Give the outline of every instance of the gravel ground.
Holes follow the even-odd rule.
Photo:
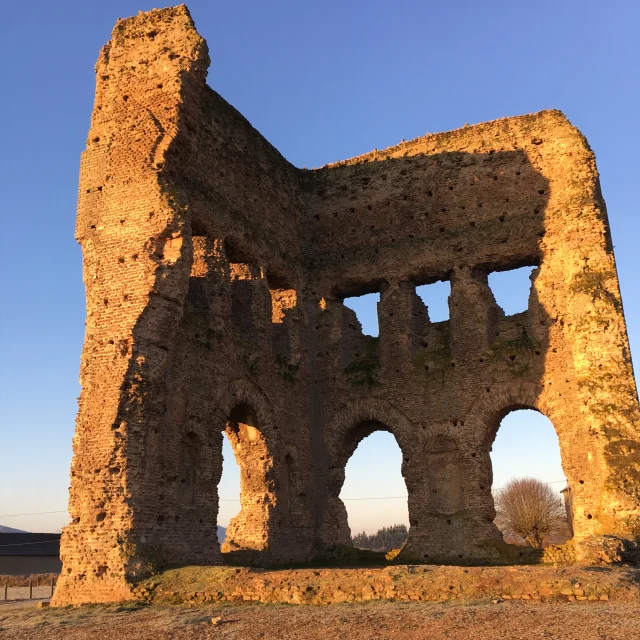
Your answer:
[[[53,639],[80,640],[99,638],[103,640],[197,640],[210,638],[288,640],[326,638],[330,640],[406,639],[451,640],[640,640],[640,608],[637,604],[589,602],[520,602],[452,604],[380,602],[368,604],[350,604],[319,606],[259,605],[201,606],[197,607],[152,605],[84,606],[79,608],[39,609],[32,603],[0,603],[0,638],[49,640]],[[216,626],[211,619],[218,616],[223,618]]]

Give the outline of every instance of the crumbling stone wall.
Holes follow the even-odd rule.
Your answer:
[[[244,603],[249,602],[324,605],[351,602],[361,603],[376,600],[415,601],[467,601],[490,600],[618,601],[637,602],[639,598],[634,569],[626,568],[604,572],[591,571],[589,567],[520,566],[515,570],[511,567],[412,566],[279,570],[219,567],[187,567],[170,570],[146,580],[136,587],[134,591],[140,601],[167,604],[187,603],[198,606],[210,602]]]
[[[570,557],[586,558],[603,535],[633,538],[640,533],[638,404],[608,224],[592,151],[583,136],[557,110],[501,120],[425,137],[312,171],[294,168],[237,112],[205,84],[209,54],[184,5],[119,20],[97,63],[96,101],[81,167],[76,236],[83,249],[87,318],[70,499],[71,522],[62,539],[63,574],[55,598],[57,604],[130,598],[132,581],[165,564],[214,564],[223,562],[216,535],[223,430],[228,435],[241,470],[242,509],[229,528],[224,548],[232,562],[271,564],[306,561],[350,542],[346,511],[339,497],[346,463],[361,439],[377,429],[393,433],[403,453],[402,469],[409,495],[410,533],[399,560],[447,563],[504,562],[510,558],[495,527],[489,452],[502,417],[514,408],[535,408],[550,417],[558,434],[564,469],[572,489],[574,537]],[[534,265],[528,311],[506,317],[487,286],[489,272]],[[343,297],[379,291],[380,338],[364,337],[354,313],[343,305]],[[451,281],[450,320],[432,323],[415,287],[439,280]]]

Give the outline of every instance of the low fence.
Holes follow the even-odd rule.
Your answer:
[[[50,574],[42,574],[44,575],[20,576],[0,576],[0,598],[5,601],[9,601],[35,599],[47,599],[52,597],[55,591],[57,580],[57,576]]]

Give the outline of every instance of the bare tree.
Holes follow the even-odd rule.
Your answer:
[[[503,534],[519,536],[536,549],[542,549],[543,538],[563,526],[565,518],[564,508],[560,498],[550,486],[534,478],[514,478],[495,494],[495,504],[497,515],[495,522]]]

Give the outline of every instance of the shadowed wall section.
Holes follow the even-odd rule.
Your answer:
[[[413,562],[507,562],[510,557],[495,526],[489,449],[502,416],[513,408],[535,408],[549,417],[557,430],[565,472],[572,490],[574,537],[566,558],[620,557],[609,542],[640,535],[638,404],[605,206],[601,196],[594,156],[583,136],[557,110],[499,120],[415,140],[312,171],[296,169],[205,82],[209,56],[184,5],[119,20],[98,61],[95,107],[81,166],[76,237],[82,246],[87,318],[70,494],[71,522],[62,537],[63,569],[55,604],[128,599],[133,580],[169,563],[215,564],[223,561],[216,535],[223,430],[227,432],[242,474],[242,509],[229,528],[224,550],[234,562],[266,564],[304,562],[350,543],[344,506],[339,498],[346,462],[360,440],[376,429],[392,432],[402,451],[411,527],[401,558]],[[532,266],[528,309],[506,316],[487,285],[491,272]],[[379,337],[365,336],[344,298],[378,292]],[[439,281],[450,283],[449,320],[434,322],[415,288]]]

